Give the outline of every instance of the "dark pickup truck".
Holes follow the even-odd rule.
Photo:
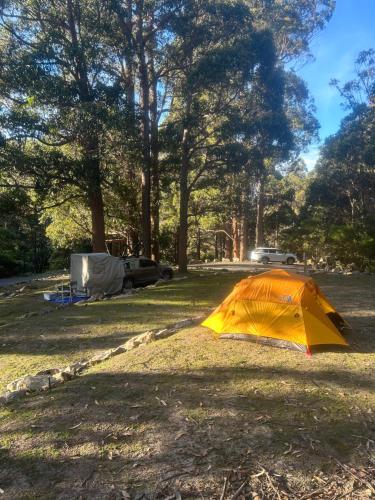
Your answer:
[[[123,283],[123,289],[129,289],[138,286],[143,286],[157,282],[160,279],[171,279],[173,276],[173,271],[171,267],[143,257],[127,257],[122,260],[124,261],[125,275]]]

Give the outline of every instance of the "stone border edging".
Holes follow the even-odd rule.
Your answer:
[[[34,375],[27,375],[19,378],[7,385],[7,391],[0,395],[0,407],[19,399],[31,393],[37,393],[51,389],[56,386],[77,377],[84,371],[90,367],[103,362],[115,356],[132,350],[138,347],[170,336],[182,329],[200,322],[204,319],[205,314],[197,317],[184,319],[164,329],[147,331],[143,333],[133,337],[123,344],[117,347],[95,355],[88,360],[84,360],[76,362],[62,369],[54,368],[40,371]]]

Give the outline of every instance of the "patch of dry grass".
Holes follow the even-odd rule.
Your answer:
[[[126,298],[96,302],[83,307],[73,306],[59,308],[43,300],[42,291],[52,287],[59,279],[34,283],[17,296],[9,298],[0,297],[0,393],[4,390],[7,383],[22,375],[53,367],[63,367],[68,363],[77,361],[126,342],[130,337],[151,329],[162,327],[188,317],[195,316],[213,307],[243,275],[224,273],[219,275],[212,273],[199,273],[203,276],[169,283],[156,288],[142,289],[139,294]],[[26,318],[21,317],[30,311],[38,315]]]

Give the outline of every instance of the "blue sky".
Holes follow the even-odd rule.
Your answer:
[[[353,77],[354,62],[359,52],[366,49],[375,48],[375,0],[337,0],[336,8],[332,18],[324,30],[316,35],[311,44],[311,50],[315,58],[314,62],[310,62],[296,72],[306,80],[311,93],[314,98],[317,109],[317,117],[321,125],[320,132],[321,143],[328,136],[334,133],[338,130],[341,120],[346,113],[340,105],[341,99],[336,90],[328,85],[331,78],[336,78],[345,83]],[[308,152],[302,155],[309,169],[313,168],[319,152],[319,145],[314,144],[310,147]]]

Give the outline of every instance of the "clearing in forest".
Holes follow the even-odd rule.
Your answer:
[[[310,360],[300,353],[247,342],[216,340],[210,331],[200,326],[183,329],[173,336],[120,355],[88,370],[84,375],[51,391],[29,397],[0,409],[0,485],[4,498],[180,498],[247,498],[367,498],[374,494],[374,396],[373,371],[375,342],[374,319],[375,278],[370,275],[347,276],[321,275],[317,280],[323,291],[353,327],[349,349],[315,354]],[[16,320],[15,309],[1,329],[1,375],[3,384],[14,376],[57,365],[118,344],[131,335],[203,313],[220,302],[243,275],[236,273],[212,273],[145,290],[133,297],[58,310],[35,319]]]

